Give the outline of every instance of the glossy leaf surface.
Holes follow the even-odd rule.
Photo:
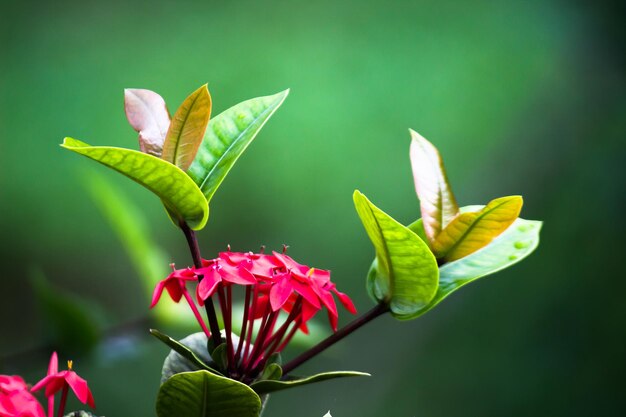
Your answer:
[[[448,262],[463,258],[488,244],[511,225],[518,218],[523,202],[522,196],[509,196],[494,199],[481,210],[476,212],[465,212],[456,217],[439,235],[432,246],[433,251],[437,258],[442,258]]]
[[[289,377],[285,380],[265,380],[252,383],[251,388],[260,395],[314,383],[332,379],[349,377],[364,376],[371,376],[370,374],[361,372],[351,371],[336,371],[332,372],[326,372],[303,378],[299,377]]]
[[[439,233],[446,227],[459,212],[458,206],[449,184],[442,159],[438,151],[430,142],[414,131],[410,130],[411,138],[410,157],[416,191],[420,202],[420,208],[426,234],[430,243],[434,242]]]
[[[206,197],[209,202],[213,195],[239,157],[245,150],[266,122],[282,103],[288,94],[288,90],[275,95],[251,99],[236,105],[211,119],[197,155],[187,173],[198,185]]]
[[[439,287],[436,295],[428,306],[409,318],[415,318],[425,313],[433,308],[449,295],[460,288],[478,279],[495,273],[509,267],[525,258],[535,250],[539,243],[539,238],[542,222],[518,218],[510,227],[488,245],[466,257],[443,265],[440,269]],[[420,220],[409,226],[413,230],[418,231],[422,226]]]
[[[150,333],[162,342],[172,349],[164,362],[161,381],[162,383],[174,374],[187,371],[204,370],[220,375],[223,375],[214,368],[210,366],[212,362],[206,348],[207,337],[202,332],[190,335],[179,341],[172,338],[154,329],[150,329]]]
[[[355,191],[354,196],[355,207],[370,239],[376,249],[376,267],[368,276],[368,291],[380,302],[388,304],[392,314],[398,318],[413,314],[428,304],[434,296],[437,290],[438,280],[438,269],[436,260],[425,242],[416,234],[392,218],[373,204],[361,192]]]
[[[208,218],[208,205],[201,191],[196,185],[185,173],[175,166],[156,157],[137,151],[113,147],[91,146],[78,140],[66,137],[62,147],[83,155],[115,170],[135,181],[151,191],[161,199],[170,214],[179,220],[184,221],[194,230],[201,229],[205,225]]]
[[[156,407],[157,417],[258,417],[261,409],[261,401],[258,395],[249,387],[237,381],[216,375],[204,370],[199,371],[179,373],[168,379],[161,387],[158,394]]]
[[[139,134],[139,143],[141,151],[159,157],[161,156],[163,146],[170,123],[170,116],[163,98],[158,94],[150,90],[142,89],[124,89],[124,95],[125,113],[130,124]]]
[[[202,141],[209,121],[211,110],[211,98],[206,84],[187,97],[178,109],[173,117],[163,145],[162,158],[167,161],[179,167],[184,171],[188,169],[195,157],[199,147]]]

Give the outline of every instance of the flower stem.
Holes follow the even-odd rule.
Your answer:
[[[186,238],[192,257],[195,268],[202,268],[202,259],[197,239],[193,230],[188,226],[186,222],[181,221],[180,226]],[[220,330],[214,305],[212,299],[205,300],[205,307],[206,311],[212,338],[214,342],[215,346],[217,346],[222,343]],[[199,275],[198,280],[201,281],[203,277]]]
[[[63,417],[66,405],[68,395],[69,385],[66,381],[63,388],[63,389],[60,403],[58,411],[57,417]]]
[[[207,337],[209,339],[211,335],[200,313],[191,296],[185,288],[183,294],[189,305],[192,311],[203,331]]]
[[[367,312],[319,343],[314,347],[303,353],[283,366],[283,376],[287,375],[290,372],[310,359],[315,356],[375,318],[389,311],[389,306],[382,304],[378,304]]]

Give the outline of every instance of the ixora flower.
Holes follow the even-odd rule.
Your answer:
[[[51,357],[47,375],[32,387],[31,391],[35,392],[45,387],[45,395],[48,399],[49,409],[49,417],[51,417],[54,406],[54,395],[58,392],[62,390],[62,394],[59,415],[63,415],[69,389],[71,389],[79,400],[81,402],[95,409],[95,404],[93,396],[88,386],[87,382],[72,370],[73,361],[68,361],[68,370],[58,371],[58,358],[55,351]]]
[[[0,375],[0,417],[44,417],[45,413],[42,407],[33,395],[29,392],[29,388],[22,378],[18,376],[14,376]]]
[[[249,383],[262,371],[269,358],[285,348],[298,330],[308,333],[306,323],[325,307],[333,330],[337,329],[338,313],[334,297],[353,315],[357,312],[348,295],[338,291],[330,279],[330,272],[300,264],[284,253],[273,252],[273,254],[232,252],[230,248],[225,252],[221,252],[216,259],[202,260],[202,267],[176,270],[156,286],[153,306],[166,288],[174,301],[179,301],[187,292],[185,284],[197,277],[196,298],[201,305],[217,294],[224,322],[226,344],[225,348],[229,376]],[[244,287],[244,307],[239,340],[235,344],[232,332],[233,313],[232,300],[233,286]]]

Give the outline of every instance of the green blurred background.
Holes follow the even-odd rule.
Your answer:
[[[274,395],[266,416],[322,416],[329,408],[334,416],[581,416],[616,415],[626,408],[621,384],[626,370],[625,279],[620,257],[625,249],[624,137],[626,117],[623,21],[623,2],[520,1],[304,2],[75,1],[2,1],[0,32],[0,373],[22,373],[33,383],[43,375],[50,349],[61,348],[63,358],[82,350],[79,335],[74,346],[58,346],[48,312],[36,300],[31,270],[38,267],[57,290],[78,295],[102,324],[106,337],[92,352],[74,355],[77,370],[88,378],[102,416],[153,416],[161,362],[167,350],[147,334],[148,299],[133,262],[83,183],[95,170],[143,211],[149,232],[165,254],[164,263],[190,264],[182,235],[171,225],[156,198],[124,178],[57,147],[67,134],[92,143],[136,148],[136,134],[128,125],[123,114],[123,87],[154,89],[165,98],[172,113],[188,93],[208,81],[215,114],[241,101],[291,88],[290,96],[229,175],[212,202],[209,226],[199,234],[204,256],[211,257],[229,243],[237,250],[254,250],[263,243],[274,249],[287,242],[295,259],[333,271],[334,281],[352,296],[361,312],[370,307],[363,280],[374,253],[352,206],[351,193],[356,187],[405,224],[419,216],[408,157],[409,126],[436,144],[443,155],[460,204],[480,204],[502,195],[521,194],[525,197],[524,218],[545,220],[540,250],[516,267],[465,288],[419,320],[403,324],[385,316],[303,367],[303,373],[340,368],[372,372],[373,378],[334,381]],[[39,284],[40,299],[50,292]],[[164,329],[181,336],[182,328]]]

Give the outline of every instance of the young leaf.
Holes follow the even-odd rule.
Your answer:
[[[258,380],[280,380],[282,376],[282,370],[281,366],[276,363],[271,363],[266,365],[261,374]]]
[[[449,184],[442,159],[438,151],[430,142],[414,131],[410,130],[411,137],[410,156],[416,190],[420,203],[421,212],[425,231],[430,243],[434,242],[437,236],[452,220],[459,212],[458,206]]]
[[[170,123],[170,116],[163,98],[158,94],[152,91],[144,89],[124,89],[125,101],[125,113],[130,124],[139,134],[140,151],[159,157],[161,156],[163,146]]]
[[[210,121],[198,153],[187,173],[196,183],[209,201],[232,167],[266,122],[282,103],[288,94],[289,89],[280,93],[270,96],[256,98],[243,102],[232,107],[215,117]]]
[[[207,127],[211,111],[211,98],[206,84],[205,84],[186,98],[176,112],[169,127],[163,147],[162,158],[167,161],[173,163],[184,171],[188,169],[195,157]]]
[[[208,365],[205,361],[209,362],[210,358],[207,354],[203,361],[193,350],[191,346],[187,346],[183,343],[199,339],[206,343],[206,336],[202,333],[198,333],[188,336],[180,342],[154,329],[150,329],[150,333],[173,350],[179,357],[174,356],[173,358],[167,357],[163,367],[162,376],[162,382],[173,375],[173,374],[188,370],[194,370],[203,369],[218,375],[222,375],[220,372]],[[189,362],[181,365],[181,359]],[[179,369],[175,368],[179,365]]]
[[[492,200],[488,205],[478,212],[465,212],[456,217],[438,236],[432,245],[432,249],[437,258],[441,258],[448,262],[462,258],[485,246],[510,226],[519,215],[523,202],[522,196],[509,196]]]
[[[295,377],[289,377],[285,380],[263,380],[252,383],[250,386],[257,394],[261,395],[283,390],[300,386],[337,378],[361,376],[371,376],[370,374],[361,372],[351,371],[335,371],[333,372],[326,372],[303,378]]]
[[[539,243],[539,235],[542,224],[540,221],[534,221],[518,218],[512,225],[489,244],[481,249],[459,260],[445,264],[440,268],[439,287],[436,295],[429,305],[408,318],[412,319],[422,315],[433,308],[449,295],[463,286],[478,279],[505,269],[520,261],[532,253],[537,247]],[[409,227],[414,230],[421,227],[419,220]]]
[[[258,395],[249,387],[238,381],[212,374],[208,371],[200,370],[201,371],[179,373],[171,377],[161,386],[157,398],[156,409],[158,417],[258,417],[261,410],[261,401]]]
[[[372,286],[369,291],[380,302],[388,304],[393,315],[397,318],[401,319],[405,316],[413,314],[428,304],[436,293],[438,282],[438,269],[436,260],[427,245],[413,232],[399,223],[374,205],[359,191],[355,191],[354,196],[355,207],[367,232],[376,250],[376,269],[368,278],[368,286]]]
[[[196,185],[185,173],[175,166],[154,156],[137,151],[120,148],[91,146],[78,140],[67,137],[61,146],[92,159],[121,173],[153,192],[160,198],[170,214],[180,221],[185,221],[193,230],[198,230],[204,227],[208,218],[208,205],[201,191]]]

